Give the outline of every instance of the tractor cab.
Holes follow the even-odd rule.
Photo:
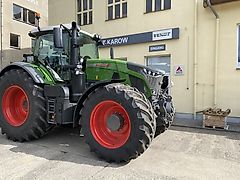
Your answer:
[[[64,80],[70,80],[70,71],[68,67],[70,66],[71,52],[71,33],[68,32],[67,29],[71,29],[71,23],[66,25],[61,25],[65,27],[62,33],[62,47],[56,47],[54,43],[54,28],[60,28],[60,26],[52,26],[44,28],[39,29],[35,29],[29,32],[29,36],[35,39],[35,43],[33,49],[32,47],[32,52],[34,57],[34,61],[38,61],[50,67]],[[81,30],[80,31],[78,26],[77,45],[79,48],[77,49],[78,57],[77,64],[84,63],[88,59],[95,59],[99,58],[98,45],[99,40],[96,36]]]

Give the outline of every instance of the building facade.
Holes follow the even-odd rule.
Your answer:
[[[28,32],[33,29],[37,27],[38,24],[35,18],[35,13],[40,13],[41,15],[40,25],[45,27],[48,23],[48,0],[0,0],[1,5],[0,30],[1,30],[0,37],[1,47],[0,45],[1,50],[0,61],[0,69],[1,69],[10,63],[16,61],[23,60],[22,54],[31,53],[31,49],[33,40],[28,36]]]
[[[225,109],[230,108],[232,111],[230,121],[240,122],[240,82],[240,18],[239,14],[240,10],[240,1],[227,2],[231,0],[211,0],[213,5],[212,8],[206,6],[207,1],[201,0],[186,0],[182,1],[176,0],[103,0],[99,1],[95,0],[49,0],[49,24],[52,25],[77,21],[83,30],[102,35],[104,46],[100,48],[101,57],[109,57],[109,46],[114,48],[115,58],[118,58],[150,66],[157,69],[166,71],[174,83],[171,93],[174,98],[176,109],[179,117],[190,118],[196,117],[197,112],[210,107],[215,107]]]

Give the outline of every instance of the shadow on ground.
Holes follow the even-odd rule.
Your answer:
[[[96,157],[95,153],[90,152],[90,150],[83,137],[80,137],[78,129],[74,129],[67,127],[59,127],[54,129],[48,134],[41,139],[23,143],[14,142],[7,139],[5,135],[0,135],[0,144],[10,146],[10,151],[16,153],[22,153],[33,156],[46,159],[52,161],[63,161],[80,164],[84,164],[93,166],[112,167],[118,167],[126,165],[126,163],[117,164],[113,163],[108,163]]]

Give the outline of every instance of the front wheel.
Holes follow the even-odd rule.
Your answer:
[[[157,102],[158,102],[159,108],[155,110],[155,111],[157,115],[157,119],[156,117],[157,124],[155,136],[156,137],[161,134],[165,132],[171,125],[174,119],[175,115],[175,109],[172,101],[172,97],[171,96],[167,94],[163,94],[159,99]]]
[[[89,145],[92,151],[93,151],[100,157],[110,162],[112,161],[117,162],[128,161],[137,157],[145,151],[149,146],[155,134],[156,125],[154,113],[150,103],[146,98],[142,98],[144,95],[133,88],[120,84],[111,84],[97,89],[91,93],[87,100],[84,102],[84,106],[81,112],[82,118],[81,117],[82,131],[85,136],[86,141]]]

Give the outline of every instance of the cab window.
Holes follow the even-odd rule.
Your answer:
[[[53,36],[53,34],[47,34],[40,36],[37,40],[36,46],[35,50],[34,55],[38,57],[39,60],[45,63],[46,63],[54,69],[61,65],[68,65],[69,63],[69,40],[68,35],[69,34],[65,33],[63,35],[63,41],[64,47],[63,49],[59,49],[54,47]]]

